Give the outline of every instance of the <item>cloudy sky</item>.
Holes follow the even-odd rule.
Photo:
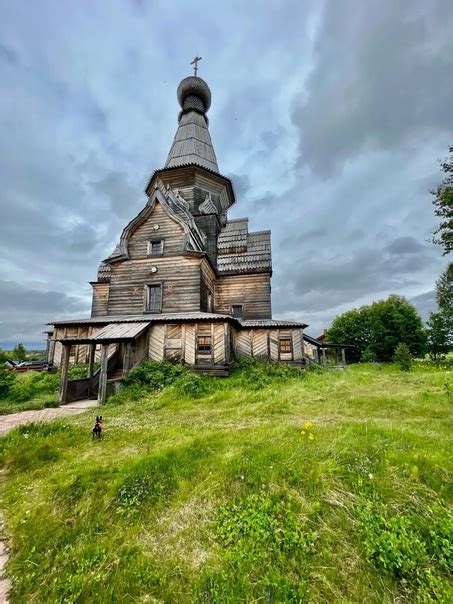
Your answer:
[[[40,342],[43,322],[56,318],[89,315],[91,287],[100,260],[111,252],[123,227],[145,204],[143,189],[151,171],[163,166],[177,126],[176,88],[180,80],[191,73],[189,62],[197,52],[203,57],[199,71],[212,90],[210,129],[221,172],[233,178],[238,198],[230,218],[249,216],[252,230],[271,228],[274,260],[273,297],[274,318],[298,318],[310,324],[314,336],[342,311],[397,292],[429,306],[433,284],[446,264],[440,250],[428,242],[435,224],[429,191],[441,178],[438,163],[453,142],[453,2],[449,0],[261,0],[212,2],[169,0],[0,0],[0,251],[0,346],[14,341]]]

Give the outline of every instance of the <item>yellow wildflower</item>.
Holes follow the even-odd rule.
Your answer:
[[[306,421],[303,426],[306,430],[310,430],[311,429],[313,425],[311,421]]]
[[[311,441],[314,440],[314,436],[313,433],[311,433],[308,435],[308,439]]]

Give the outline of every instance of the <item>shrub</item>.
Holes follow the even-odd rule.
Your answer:
[[[187,373],[187,369],[180,365],[173,364],[167,361],[158,361],[146,360],[126,375],[124,379],[125,385],[142,385],[147,386],[153,389],[159,389],[175,383],[183,374]]]
[[[11,388],[14,382],[16,377],[15,373],[11,371],[7,371],[0,367],[0,400],[8,397]]]
[[[410,371],[412,366],[412,357],[408,346],[404,343],[399,343],[395,351],[394,356],[394,360],[399,366],[402,371]]]
[[[39,395],[51,395],[57,393],[59,382],[59,374],[50,374],[42,372],[28,372],[28,373],[16,376],[9,390],[9,399],[15,402],[23,402],[28,401]]]
[[[275,380],[284,380],[294,378],[303,378],[305,375],[303,368],[296,367],[283,363],[279,363],[265,359],[254,357],[240,356],[236,359],[235,366],[235,374],[241,385],[252,390],[260,390],[269,385]]]
[[[177,380],[175,384],[176,391],[180,394],[194,398],[200,397],[204,395],[210,390],[207,381],[199,375],[192,372],[184,372]]]
[[[376,362],[376,355],[371,349],[367,348],[363,352],[361,356],[361,362],[366,363],[371,363]]]

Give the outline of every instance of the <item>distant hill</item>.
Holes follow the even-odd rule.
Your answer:
[[[431,312],[436,312],[438,309],[434,290],[429,291],[414,297],[410,301],[415,307],[421,318],[425,322],[427,321]]]

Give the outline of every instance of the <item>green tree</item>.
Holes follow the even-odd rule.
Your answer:
[[[20,343],[16,345],[12,351],[11,357],[14,359],[21,360],[26,360],[27,356],[27,352],[23,344],[21,343]]]
[[[371,328],[369,312],[369,307],[364,306],[359,309],[354,309],[346,312],[336,317],[333,322],[331,327],[328,331],[327,337],[330,342],[339,344],[343,343],[347,344],[351,344],[355,347],[347,349],[346,353],[348,362],[357,362],[361,361],[365,350],[367,349],[371,340]]]
[[[439,313],[431,313],[428,321],[427,322],[427,337],[428,351],[430,356],[433,361],[438,361],[442,356],[448,352],[450,339],[450,330],[449,325],[442,313],[438,312]]]
[[[404,343],[399,343],[395,350],[394,356],[394,360],[399,366],[402,371],[410,371],[412,364],[412,357],[408,346]]]
[[[373,358],[377,361],[392,361],[398,343],[406,343],[412,356],[422,356],[426,350],[426,336],[422,322],[414,307],[403,297],[391,294],[387,300],[377,301],[370,305],[344,313],[334,319],[332,326],[328,331],[328,340],[338,344],[345,343],[354,345],[354,349],[348,351],[348,360],[354,362]]]
[[[451,324],[453,323],[453,264],[450,263],[446,269],[439,278],[436,283],[436,298],[439,310],[447,321]]]
[[[433,213],[440,218],[440,223],[434,234],[433,242],[443,247],[443,254],[445,255],[451,252],[453,248],[453,146],[449,149],[452,154],[449,159],[444,160],[441,164],[441,169],[446,175],[441,183],[431,193],[434,197],[433,204],[435,209]]]

